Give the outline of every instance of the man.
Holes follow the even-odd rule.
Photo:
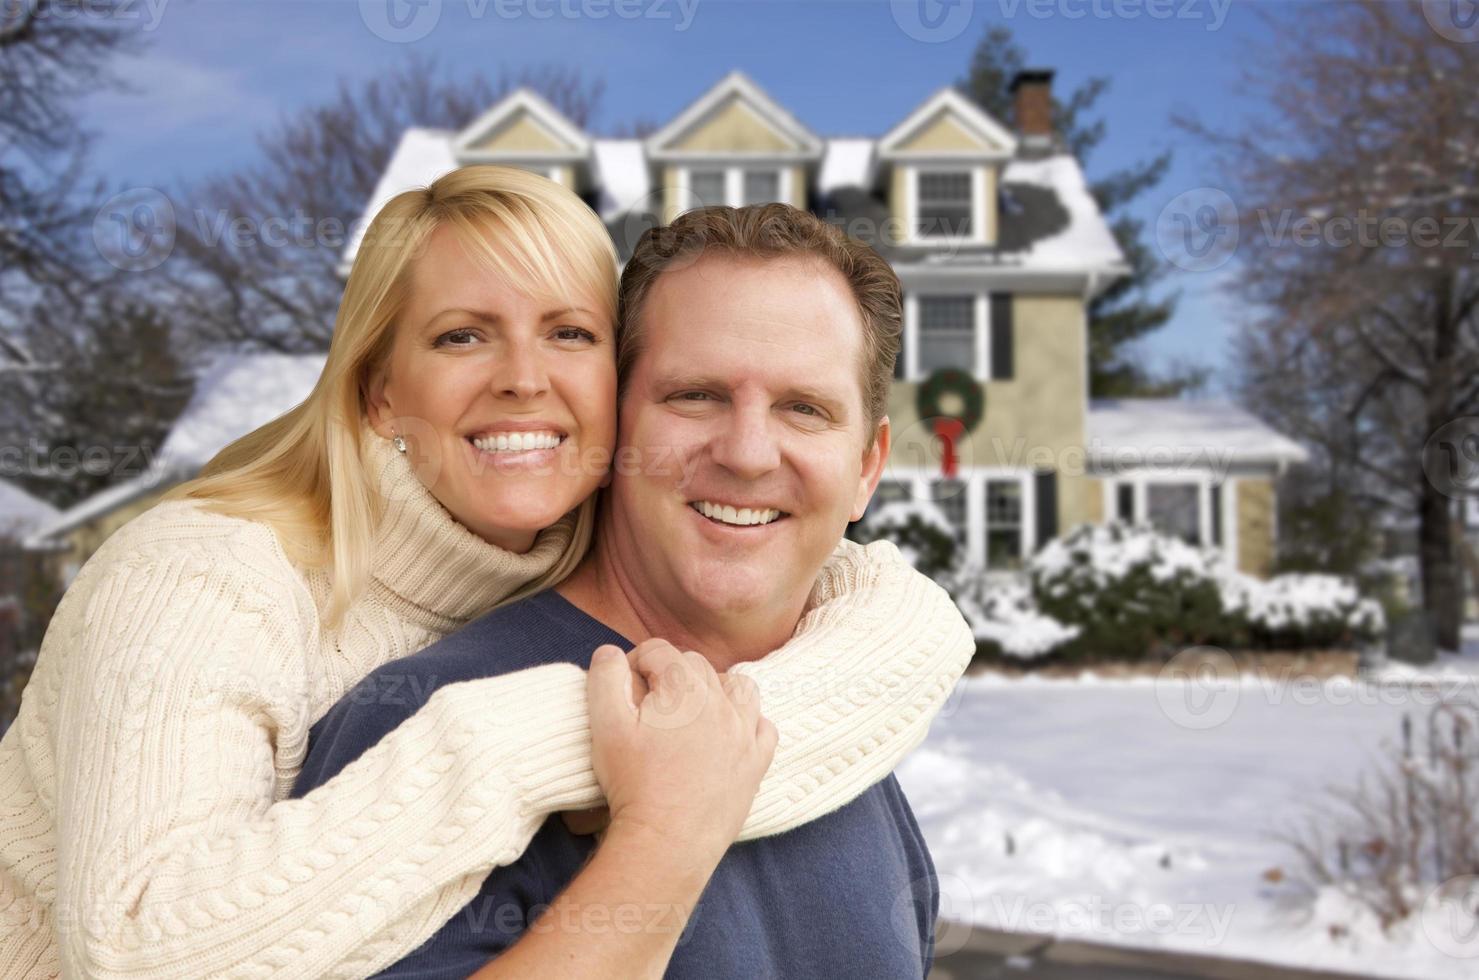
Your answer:
[[[882,258],[809,214],[784,205],[694,210],[642,240],[623,275],[618,455],[591,552],[572,576],[555,589],[492,613],[397,666],[435,684],[507,672],[558,658],[584,665],[596,646],[634,647],[638,669],[665,691],[675,669],[694,685],[715,684],[703,674],[764,657],[794,634],[818,573],[850,522],[861,516],[883,471],[890,443],[885,404],[900,337],[898,281]],[[929,971],[938,898],[928,852],[899,786],[892,775],[840,809],[787,833],[728,847],[735,830],[723,828],[703,841],[662,842],[666,816],[650,841],[631,829],[644,821],[618,820],[619,800],[612,799],[612,825],[600,843],[557,819],[547,821],[520,859],[489,874],[479,895],[437,934],[383,976],[463,976],[485,964],[478,977],[545,975],[666,975],[671,977],[922,976]],[[376,730],[347,718],[340,704],[322,722],[295,793],[306,793],[364,751]],[[626,931],[614,925],[620,906],[640,906]],[[707,663],[650,642],[654,636],[703,655]],[[663,924],[644,915],[665,902],[677,911]],[[620,465],[625,459],[674,459],[676,465]],[[592,675],[612,665],[607,655],[592,661]]]

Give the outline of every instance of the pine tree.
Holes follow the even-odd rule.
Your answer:
[[[1178,297],[1174,294],[1160,300],[1151,300],[1149,288],[1166,274],[1165,265],[1146,242],[1144,222],[1126,213],[1126,206],[1163,179],[1170,164],[1170,153],[1164,153],[1091,181],[1090,189],[1107,218],[1132,272],[1117,281],[1089,303],[1090,388],[1092,397],[1166,396],[1197,388],[1206,380],[1206,369],[1181,366],[1161,375],[1152,375],[1130,345],[1163,326],[1173,315]],[[967,74],[956,86],[996,119],[1009,120],[1013,117],[1012,79],[1027,65],[1026,54],[1008,28],[992,27],[974,50]],[[1107,90],[1109,79],[1095,76],[1073,91],[1065,100],[1053,99],[1053,117],[1060,141],[1084,165],[1106,135],[1104,118],[1091,118],[1092,109]]]

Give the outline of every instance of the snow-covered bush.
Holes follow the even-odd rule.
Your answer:
[[[956,553],[957,545],[955,533],[947,518],[932,502],[918,501],[914,502],[893,502],[880,507],[857,528],[855,535],[860,542],[865,543],[881,539],[893,542],[904,556],[917,570],[939,581],[956,569],[958,562]]]
[[[978,643],[1009,657],[1024,660],[1036,659],[1051,653],[1078,636],[1080,629],[1075,626],[1067,626],[1041,612],[1025,583],[1008,579],[993,579],[979,569],[968,566],[951,576],[945,586],[971,626]]]
[[[1145,527],[1114,523],[1105,525],[1080,525],[1043,548],[1027,563],[1033,592],[1042,611],[1062,622],[1079,628],[1079,637],[1064,650],[1065,657],[1132,659],[1157,656],[1191,645],[1215,642],[1226,626],[1219,587],[1217,556]]]
[[[1381,608],[1375,601],[1361,597],[1351,581],[1332,575],[1286,574],[1265,581],[1231,570],[1217,550],[1197,547],[1147,526],[1082,525],[1045,547],[1028,563],[1034,594],[1042,611],[1082,630],[1066,654],[1142,658],[1200,643],[1232,648],[1293,649],[1352,645],[1374,638],[1385,627]]]

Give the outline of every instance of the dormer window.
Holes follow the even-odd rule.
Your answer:
[[[790,201],[792,197],[790,168],[746,165],[723,167],[691,167],[684,170],[686,193],[684,210],[703,206],[724,205],[736,207],[747,205]]]
[[[974,236],[973,173],[969,170],[916,171],[915,235],[920,238],[970,238]]]

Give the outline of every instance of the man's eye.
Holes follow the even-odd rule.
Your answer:
[[[797,403],[792,407],[797,411],[805,415],[816,416],[820,416],[820,410],[810,404],[804,403]]]
[[[682,393],[679,397],[681,400],[692,401],[708,400],[710,396],[707,392],[696,391]]]

